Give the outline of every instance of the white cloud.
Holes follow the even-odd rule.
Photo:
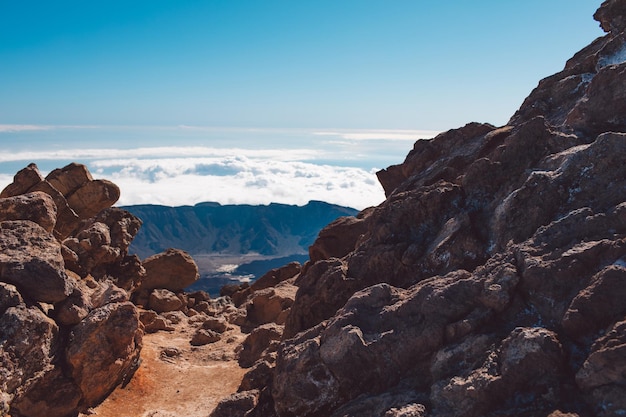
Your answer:
[[[319,200],[360,209],[380,203],[384,198],[384,193],[373,172],[368,172],[362,169],[313,164],[295,161],[259,160],[240,157],[211,160],[180,159],[96,161],[92,166],[93,171],[100,174],[113,169],[106,177],[118,185],[122,191],[120,205],[140,204],[191,205],[205,201],[216,201],[223,204],[268,204],[273,202],[302,205],[311,200]]]
[[[108,158],[119,158],[126,161],[128,157],[139,158],[179,157],[183,158],[206,157],[217,157],[244,156],[250,158],[257,158],[283,160],[308,160],[313,159],[320,155],[319,151],[308,149],[252,149],[230,148],[190,147],[181,147],[166,146],[162,147],[148,147],[129,149],[74,149],[7,152],[0,154],[0,162],[44,160],[90,160],[101,159],[104,155]],[[115,163],[111,159],[109,163]]]
[[[31,131],[50,130],[50,126],[36,125],[31,125],[9,124],[0,124],[0,133],[13,133],[27,131]]]
[[[63,129],[99,129],[103,126],[95,125],[46,125],[24,124],[0,124],[0,133],[15,133],[33,131],[45,131]]]
[[[194,158],[155,158],[151,159],[131,158],[120,158],[93,160],[86,164],[95,178],[107,178],[120,187],[122,195],[117,205],[150,204],[160,204],[169,206],[192,205],[200,202],[213,201],[223,204],[261,204],[278,203],[302,205],[311,200],[319,200],[359,209],[378,204],[384,200],[384,193],[373,171],[367,171],[361,168],[314,164],[302,161],[288,161],[276,159],[252,158],[241,155],[237,156]],[[13,175],[0,174],[0,190],[13,181]]]
[[[432,138],[442,132],[427,130],[334,130],[330,131],[322,131],[314,132],[313,135],[324,136],[329,136],[341,138],[347,140],[353,140],[357,141],[364,140],[386,140],[415,141],[419,139],[427,139]]]

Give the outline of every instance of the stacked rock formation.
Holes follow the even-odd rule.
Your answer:
[[[237,394],[223,400],[211,416],[465,416],[614,416],[626,414],[626,160],[626,0],[607,0],[594,15],[607,34],[576,54],[561,72],[542,80],[505,127],[474,123],[416,143],[404,162],[378,173],[388,198],[380,206],[363,211],[359,216],[330,223],[310,249],[310,262],[290,282],[298,289],[283,326],[258,327],[258,345],[244,346],[243,365],[251,367]]]
[[[31,164],[16,174],[14,181],[0,193],[0,415],[23,416],[73,416],[101,402],[116,386],[128,382],[139,365],[144,326],[140,320],[140,311],[131,300],[140,298],[150,290],[157,291],[167,288],[179,289],[198,278],[197,265],[183,252],[172,250],[141,263],[138,257],[127,254],[129,245],[142,222],[127,211],[112,207],[119,197],[119,188],[107,180],[94,180],[84,165],[74,164],[53,171],[44,179],[35,164]]]

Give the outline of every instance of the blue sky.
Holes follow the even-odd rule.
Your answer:
[[[601,0],[450,1],[394,0],[242,0],[58,1],[0,0],[0,150],[6,155],[0,162],[0,175],[6,175],[33,160],[42,166],[77,159],[124,183],[122,159],[116,172],[102,158],[123,148],[131,155],[148,155],[135,149],[158,146],[204,147],[200,155],[211,157],[225,154],[217,149],[232,149],[231,157],[261,158],[254,149],[302,150],[291,162],[330,167],[360,169],[372,178],[374,170],[402,161],[415,139],[474,121],[503,125],[541,79],[562,69],[567,59],[602,33],[592,16]],[[194,199],[160,201],[152,194],[137,200],[135,188],[125,202],[151,200],[173,204]],[[80,148],[97,150],[89,154],[53,154]],[[358,202],[362,206],[383,197],[379,188],[375,197]],[[154,161],[167,159],[159,150]],[[217,198],[207,194],[193,198]],[[281,199],[276,193],[265,199]]]
[[[150,125],[154,124],[265,127],[323,127],[425,129],[444,130],[475,120],[503,124],[540,79],[561,69],[568,57],[602,33],[591,16],[601,1],[583,0],[468,1],[378,0],[241,0],[57,1],[1,0],[0,13],[0,123]]]

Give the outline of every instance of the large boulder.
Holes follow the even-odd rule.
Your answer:
[[[69,371],[76,384],[79,388],[82,396],[81,405],[86,408],[96,405],[101,401],[119,384],[129,380],[139,365],[139,355],[141,350],[143,333],[139,318],[139,312],[133,304],[129,302],[109,304],[94,310],[82,321],[72,329],[65,355],[69,367]]]
[[[178,291],[184,289],[198,280],[199,276],[197,265],[191,256],[184,251],[170,248],[165,252],[151,256],[143,261],[143,265],[146,271],[146,274],[141,285],[141,290],[148,291],[156,288],[165,289],[172,291]]]
[[[53,368],[52,363],[56,356],[60,347],[59,329],[55,322],[38,309],[33,307],[29,308],[21,304],[14,307],[9,307],[0,317],[0,369],[0,391],[14,395],[31,381],[38,378]]]
[[[0,281],[13,284],[19,289],[22,295],[32,300],[50,303],[55,303],[63,300],[71,294],[73,287],[73,281],[66,275],[60,244],[53,236],[40,226],[30,221],[5,221],[0,223]]]
[[[52,232],[56,224],[57,208],[53,200],[48,194],[41,192],[34,192],[7,198],[0,199],[0,221],[15,220],[29,220],[39,225],[48,232]]]
[[[267,323],[276,323],[281,325],[285,324],[286,318],[294,301],[298,288],[291,284],[284,282],[274,287],[268,288],[254,292],[248,301],[242,307],[246,309],[247,321],[254,325],[259,325]]]
[[[4,188],[0,193],[0,198],[6,198],[28,193],[35,185],[44,180],[36,164],[32,163],[15,174],[13,182]]]

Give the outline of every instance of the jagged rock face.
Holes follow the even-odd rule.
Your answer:
[[[388,198],[380,206],[362,213],[359,220],[331,223],[311,250],[311,260],[295,283],[299,288],[287,319],[272,373],[265,368],[268,360],[261,359],[245,390],[259,402],[246,411],[251,415],[269,408],[278,416],[426,415],[435,417],[486,416],[612,416],[626,414],[624,383],[626,324],[626,173],[623,162],[626,155],[626,0],[604,1],[595,16],[608,33],[569,59],[563,71],[541,81],[504,128],[472,123],[427,141],[418,141],[403,163],[378,173]]]

